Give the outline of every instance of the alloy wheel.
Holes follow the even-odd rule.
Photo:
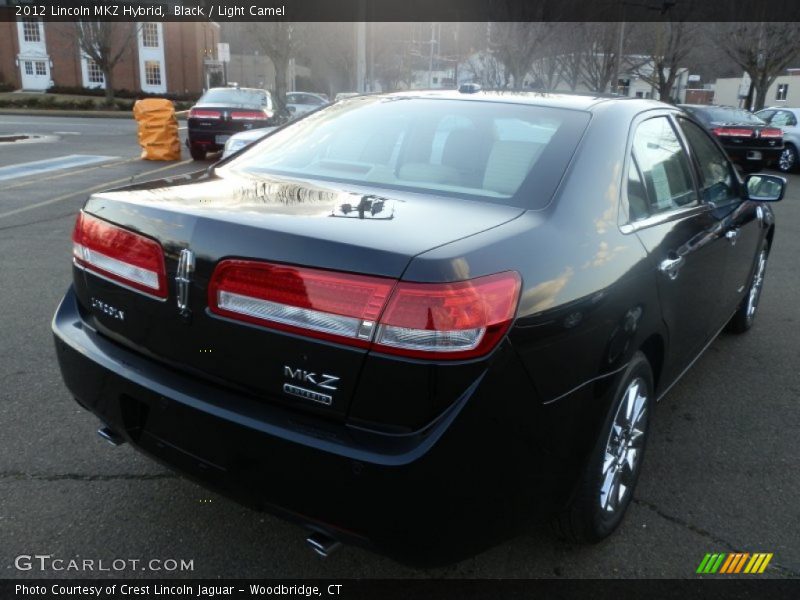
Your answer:
[[[642,378],[638,377],[629,384],[617,409],[606,446],[602,469],[602,476],[599,499],[602,510],[608,513],[614,513],[622,507],[635,482],[636,474],[642,454],[645,429],[647,425],[647,386]]]
[[[792,146],[787,146],[780,155],[778,163],[780,170],[784,172],[790,172],[795,166],[797,159],[796,152]]]
[[[758,303],[763,285],[767,261],[767,251],[763,249],[759,255],[758,262],[748,296],[746,316],[749,322],[754,318],[758,305]]]

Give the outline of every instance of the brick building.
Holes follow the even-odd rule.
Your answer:
[[[161,94],[195,94],[207,88],[210,69],[214,69],[220,25],[209,22],[182,22],[144,23],[114,22],[114,36],[125,49],[121,59],[114,68],[112,82],[114,88]],[[0,22],[0,80],[24,90],[45,90],[52,86],[106,88],[102,70],[79,50],[74,23],[48,22],[33,18],[23,18],[16,21]]]

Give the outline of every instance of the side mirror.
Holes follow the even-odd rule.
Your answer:
[[[760,202],[776,202],[782,200],[785,193],[786,181],[783,177],[761,174],[751,174],[745,178],[745,182],[747,189],[747,196],[749,200]]]
[[[296,111],[296,107],[294,106],[288,106],[286,107],[287,111],[291,114],[294,114]]]

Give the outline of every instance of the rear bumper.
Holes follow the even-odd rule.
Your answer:
[[[264,128],[270,126],[270,121],[250,121],[246,122],[240,121],[238,122],[226,122],[221,126],[210,128],[200,127],[191,122],[188,123],[187,130],[187,145],[198,145],[211,152],[221,150],[224,146],[224,140],[235,134],[254,129]]]
[[[498,349],[512,357],[501,362],[512,366],[497,375],[513,386],[524,412],[518,414],[509,390],[497,387],[490,369],[453,406],[423,431],[408,435],[385,435],[329,422],[283,409],[170,369],[104,338],[85,324],[71,287],[56,312],[52,325],[60,368],[68,389],[78,401],[139,450],[198,481],[251,506],[264,509],[345,541],[373,547],[405,563],[426,564],[449,562],[474,553],[510,535],[524,521],[544,513],[563,492],[566,470],[554,460],[545,460],[520,419],[529,419],[532,401],[510,347]]]
[[[779,147],[759,147],[723,146],[733,162],[737,162],[742,164],[771,165],[777,161],[784,148],[783,146]],[[754,153],[760,153],[761,158],[754,158]]]

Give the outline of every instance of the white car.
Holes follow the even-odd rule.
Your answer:
[[[754,113],[771,126],[782,128],[784,135],[784,150],[778,160],[777,167],[782,171],[788,173],[796,170],[800,161],[800,124],[800,108],[771,107]]]
[[[292,113],[292,117],[295,118],[329,104],[327,99],[317,94],[305,92],[290,92],[286,94],[286,106]]]
[[[232,154],[256,142],[275,129],[277,127],[268,127],[244,131],[233,135],[226,141],[221,159],[226,158]]]

